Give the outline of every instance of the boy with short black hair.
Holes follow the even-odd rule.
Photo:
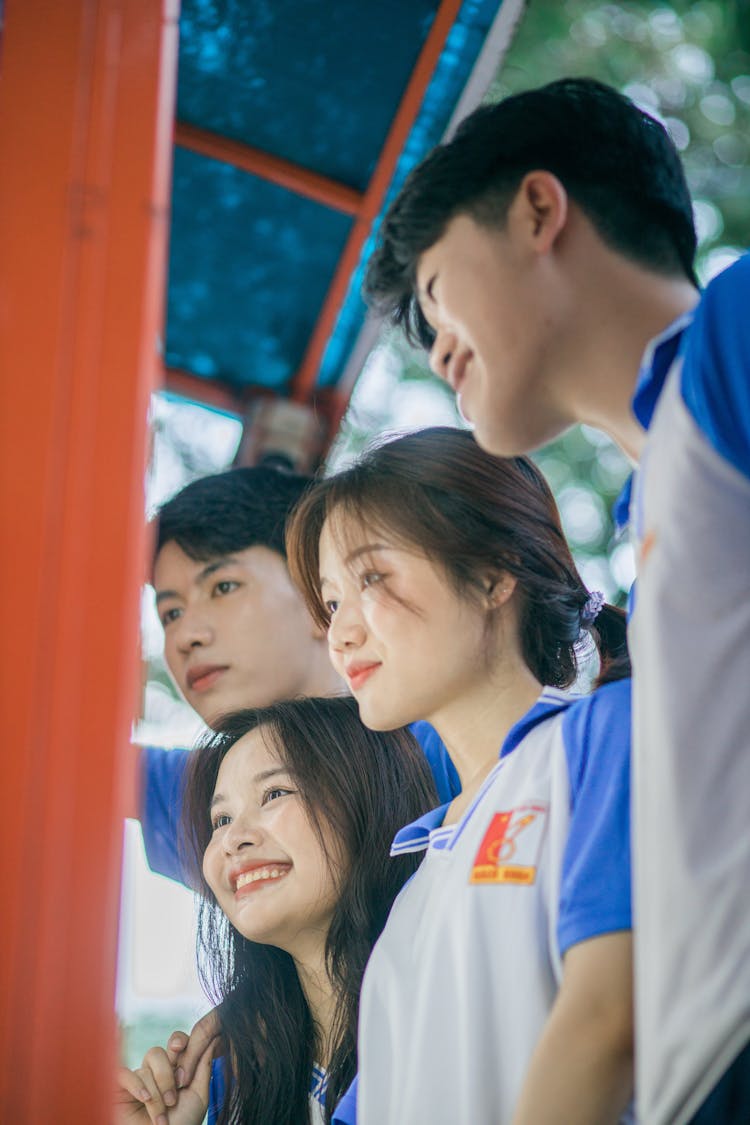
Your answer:
[[[579,421],[602,428],[641,466],[630,519],[639,547],[638,591],[630,641],[634,668],[634,744],[637,1078],[640,1117],[651,1125],[750,1120],[750,849],[745,796],[750,790],[750,325],[750,257],[746,256],[710,284],[702,298],[695,287],[692,207],[679,156],[662,126],[615,91],[590,79],[565,79],[478,110],[416,168],[386,215],[365,284],[371,301],[430,349],[430,364],[455,390],[482,446],[502,455],[533,449]]]

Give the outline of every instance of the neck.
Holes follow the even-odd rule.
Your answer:
[[[509,731],[533,705],[541,691],[541,685],[519,657],[512,658],[504,657],[501,667],[496,666],[488,670],[486,676],[478,678],[475,688],[428,719],[444,742],[461,780],[462,790],[467,790],[473,782],[481,781],[498,760],[499,751]]]
[[[644,352],[650,340],[661,333],[678,317],[693,308],[700,294],[687,279],[664,276],[630,261],[604,245],[585,219],[579,218],[577,252],[571,262],[575,284],[574,302],[569,308],[569,330],[561,351],[555,358],[561,369],[570,372],[568,409],[572,421],[583,422],[605,431],[634,463],[640,458],[646,434],[632,412],[631,405]]]
[[[316,1061],[325,1068],[329,1067],[332,1050],[331,1038],[337,1003],[337,999],[326,967],[324,945],[317,950],[300,957],[293,955],[301,985],[311,1013],[315,1028],[316,1046]]]

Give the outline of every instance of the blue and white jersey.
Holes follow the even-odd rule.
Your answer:
[[[186,882],[179,850],[179,826],[181,814],[183,781],[190,751],[145,747],[141,753],[141,801],[140,818],[147,859],[151,870],[180,882]],[[427,722],[416,722],[409,727],[422,748],[432,771],[439,799],[448,802],[460,792],[460,780],[444,745],[433,728]]]
[[[328,1080],[327,1071],[320,1065],[315,1062],[311,1078],[309,1096],[309,1125],[324,1125],[325,1119],[325,1103]],[[213,1061],[209,1094],[209,1102],[207,1114],[207,1125],[216,1125],[226,1096],[226,1083],[224,1071],[224,1058],[218,1058]]]
[[[442,825],[447,805],[406,827],[397,835],[391,852],[426,851],[424,862],[398,897],[366,970],[361,998],[357,1111],[358,1125],[503,1125],[510,1122],[533,1051],[558,993],[565,950],[586,939],[631,927],[629,804],[630,684],[628,680],[605,686],[584,699],[548,689],[505,739],[498,761],[458,824]]]
[[[638,1114],[650,1125],[679,1125],[689,1119],[750,1037],[750,256],[744,257],[709,284],[689,326],[682,325],[650,349],[634,403],[635,414],[650,431],[635,487],[632,519],[638,558],[637,594],[629,638],[634,670],[634,791],[637,1068]]]

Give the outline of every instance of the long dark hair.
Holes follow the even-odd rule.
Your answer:
[[[287,550],[290,572],[302,591],[313,617],[325,627],[330,619],[319,592],[319,540],[327,516],[341,512],[345,521],[380,532],[417,549],[443,569],[459,595],[480,597],[484,592],[483,579],[489,569],[514,575],[521,598],[520,631],[523,658],[541,684],[564,688],[575,681],[579,657],[589,631],[598,649],[601,664],[596,686],[630,675],[625,616],[618,608],[605,604],[591,624],[587,617],[590,596],[573,561],[550,488],[540,470],[526,457],[498,458],[481,449],[467,431],[439,426],[392,440],[366,453],[352,468],[313,485],[295,510],[287,527]]]
[[[326,1122],[357,1071],[356,1040],[360,985],[365,965],[398,891],[418,866],[417,856],[389,857],[389,846],[397,830],[437,804],[434,782],[424,756],[410,731],[374,732],[361,725],[356,702],[350,697],[299,699],[226,716],[191,756],[185,780],[183,813],[186,865],[202,894],[198,927],[199,972],[205,989],[219,1009],[221,1028],[228,1050],[225,1065],[228,1094],[219,1120],[221,1125],[296,1125],[309,1120],[308,1096],[315,1057],[316,1031],[292,956],[280,949],[246,940],[231,924],[220,909],[202,873],[202,859],[211,835],[210,806],[220,765],[230,748],[246,733],[262,726],[281,762],[294,781],[311,822],[325,850],[324,830],[336,840],[337,856],[328,855],[330,868],[338,882],[338,899],[326,942],[326,962],[337,1002],[326,1097]]]

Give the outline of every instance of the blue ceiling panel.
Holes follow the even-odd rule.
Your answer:
[[[239,388],[246,384],[262,385],[282,392],[302,358],[351,225],[351,218],[217,161],[177,148],[175,154],[165,357],[167,364],[207,378],[218,378]]]
[[[462,91],[476,62],[499,8],[498,0],[465,0],[450,32],[416,120],[399,159],[381,213],[381,217],[390,201],[400,189],[409,172],[444,135]],[[376,220],[372,234],[363,247],[358,267],[354,272],[337,321],[322,360],[318,381],[320,387],[335,385],[343,373],[349,353],[354,344],[366,314],[366,308],[360,293],[366,265],[373,248],[378,225]]]
[[[367,185],[391,123],[439,5],[435,0],[290,0],[182,0],[177,118],[284,158],[363,191]]]
[[[281,159],[364,193],[440,5],[440,0],[181,0],[177,119]],[[354,219],[232,165],[189,151],[190,137],[175,152],[165,363],[239,391],[252,384],[287,396],[312,337]],[[501,7],[501,0],[462,0],[400,156],[380,215],[411,169],[443,136]],[[316,374],[315,388],[335,388],[344,375],[366,312],[359,290],[373,242],[372,233],[365,243]],[[497,59],[482,70],[488,81]]]

